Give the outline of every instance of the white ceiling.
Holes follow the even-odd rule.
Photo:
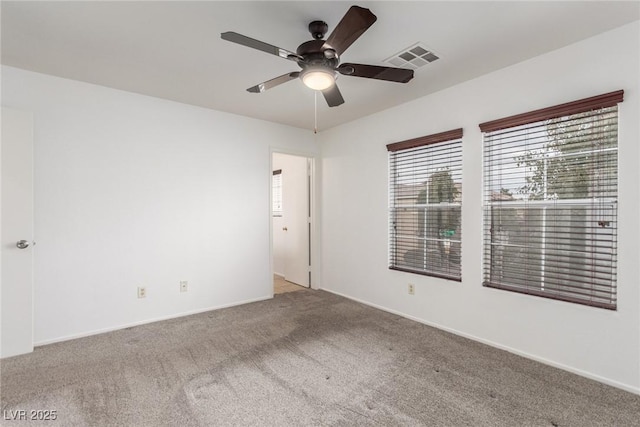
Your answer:
[[[370,8],[379,20],[342,55],[341,61],[382,65],[384,59],[419,41],[442,58],[416,71],[415,78],[406,85],[345,76],[339,77],[338,82],[346,103],[330,109],[318,95],[318,122],[320,131],[391,107],[640,19],[640,2],[587,1],[553,2],[394,2],[335,2],[331,1],[259,2],[154,2],[148,1],[126,2],[23,2],[1,1],[2,63],[21,68],[294,126],[312,129],[314,119],[314,92],[295,80],[260,94],[247,93],[245,88],[299,68],[295,63],[255,50],[221,40],[220,32],[234,31],[292,51],[303,41],[311,39],[306,27],[311,20],[325,20],[329,25],[329,34],[352,4]]]

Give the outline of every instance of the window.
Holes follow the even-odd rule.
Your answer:
[[[484,286],[610,309],[616,309],[617,161],[618,104],[623,98],[623,92],[619,91],[486,123],[480,125],[484,138]]]
[[[461,252],[462,146],[462,129],[450,131],[387,145],[389,153],[390,206],[389,219],[390,223],[389,260],[389,269],[405,271],[461,281]]]
[[[274,170],[272,177],[272,214],[274,217],[278,217],[282,216],[282,170]]]

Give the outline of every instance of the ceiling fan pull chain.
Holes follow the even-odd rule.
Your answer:
[[[317,95],[318,91],[314,91],[314,134],[317,134]]]

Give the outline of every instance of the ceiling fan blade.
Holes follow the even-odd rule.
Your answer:
[[[221,39],[232,42],[255,49],[287,59],[294,61],[302,59],[300,56],[293,52],[269,44],[234,32],[225,32],[221,34]]]
[[[278,85],[285,83],[298,77],[300,73],[298,72],[291,72],[259,84],[255,86],[248,88],[247,91],[253,93],[261,93]]]
[[[336,51],[340,55],[372,25],[378,19],[370,10],[356,6],[352,6],[347,12],[335,28],[324,44],[324,48],[330,48]]]
[[[333,85],[333,86],[323,91],[322,92],[325,99],[329,107],[333,107],[338,106],[344,103],[344,100],[336,84]]]
[[[382,80],[401,83],[408,83],[414,76],[414,71],[410,69],[388,67],[360,64],[346,63],[341,65],[335,70],[344,75]]]

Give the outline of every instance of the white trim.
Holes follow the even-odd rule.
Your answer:
[[[636,387],[622,383],[594,374],[559,363],[525,352],[488,340],[484,339],[432,322],[372,303],[328,289],[322,288],[321,290],[349,299],[374,308],[406,318],[447,332],[509,352],[529,359],[585,377],[635,394],[640,395],[640,387]]]
[[[193,310],[145,320],[135,322],[107,328],[90,331],[42,341],[36,342],[35,341],[34,346],[41,346],[86,337],[105,333],[141,325],[187,316],[241,305],[272,299],[273,297],[269,295],[263,297],[210,307]]]

